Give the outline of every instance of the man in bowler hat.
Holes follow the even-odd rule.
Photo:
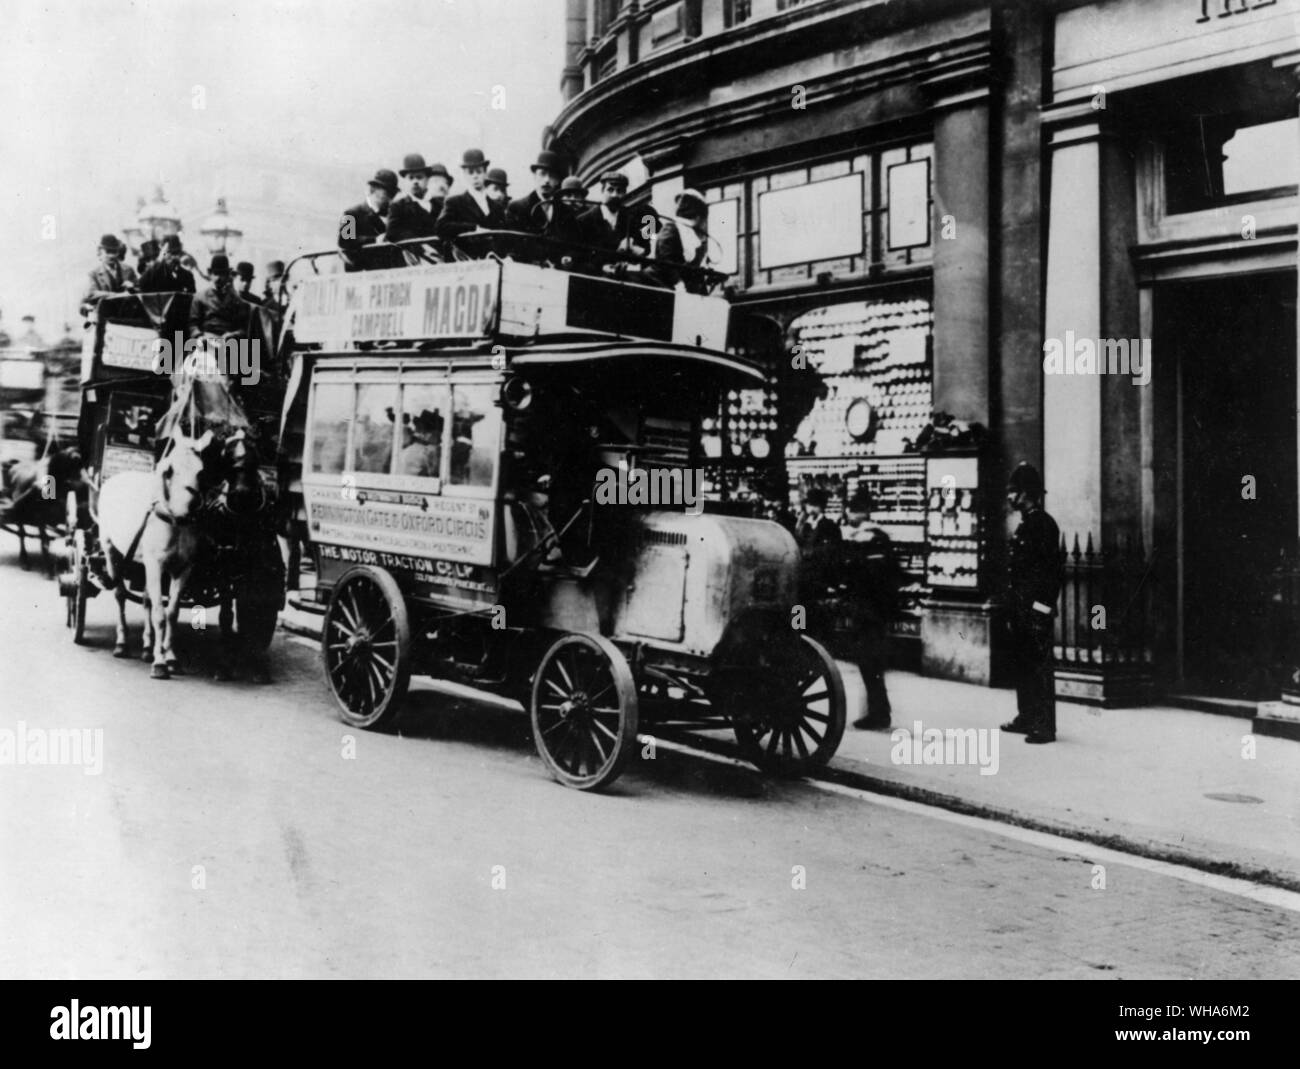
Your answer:
[[[447,239],[478,229],[498,229],[504,224],[504,213],[500,205],[489,197],[485,187],[489,161],[480,149],[470,148],[463,153],[461,168],[467,184],[466,191],[447,197],[436,225],[437,236]]]
[[[137,285],[137,277],[130,265],[121,262],[127,247],[114,234],[104,234],[101,239],[97,249],[100,264],[89,273],[89,280],[80,308],[82,315],[87,315],[105,297],[124,292],[134,291]]]
[[[1034,466],[1022,461],[1012,473],[1007,485],[1008,507],[1022,518],[1010,540],[1005,592],[1011,643],[1011,656],[1017,691],[1017,717],[1002,726],[1003,731],[1023,733],[1030,744],[1054,742],[1056,735],[1053,654],[1053,617],[1062,579],[1062,561],[1059,548],[1059,527],[1043,506],[1045,490],[1041,474]]]
[[[191,302],[188,333],[190,338],[207,334],[219,336],[247,333],[251,314],[250,306],[238,297],[232,284],[232,277],[228,256],[216,253],[212,258],[208,274],[212,281],[210,285]]]
[[[184,251],[180,236],[170,235],[164,239],[159,260],[143,274],[140,280],[139,287],[141,293],[174,292],[182,292],[192,294],[196,293],[196,282],[193,274],[182,265]]]
[[[380,241],[386,233],[389,207],[398,190],[398,178],[391,170],[379,169],[368,183],[369,191],[365,201],[344,211],[340,219],[338,245],[347,271],[358,271],[366,267],[381,266],[370,262],[370,258],[363,256],[362,250]]]
[[[536,234],[552,233],[554,228],[556,196],[568,170],[558,152],[542,151],[530,169],[533,174],[535,189],[526,196],[510,202],[506,215],[506,228]]]
[[[245,301],[256,304],[261,304],[260,300],[252,291],[252,283],[255,276],[255,268],[251,262],[241,261],[236,266],[236,276],[235,291],[237,296]]]
[[[437,171],[450,182],[450,177],[442,165],[427,166],[422,155],[413,152],[405,157],[400,176],[408,181],[408,189],[396,198],[390,207],[387,228],[387,242],[392,243],[434,236],[436,224],[444,205],[445,195],[434,195],[431,189],[431,180]]]

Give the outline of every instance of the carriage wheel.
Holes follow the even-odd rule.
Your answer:
[[[86,532],[76,528],[69,539],[70,571],[65,594],[66,610],[66,626],[72,630],[72,637],[75,644],[83,644],[84,640],[86,608],[89,582],[89,569],[86,547]]]
[[[623,654],[604,637],[572,633],[559,638],[546,652],[534,676],[531,700],[531,718],[536,748],[553,776],[564,785],[582,790],[596,790],[611,783],[621,772],[636,743],[638,704],[635,682]]]
[[[836,751],[845,730],[846,700],[842,679],[834,660],[820,644],[805,635],[798,644],[782,645],[761,677],[764,683],[737,701],[737,695],[728,696],[729,710],[740,748],[747,759],[768,773],[785,776],[802,776],[824,765]]]
[[[390,726],[396,719],[410,680],[410,624],[402,593],[390,573],[374,567],[362,566],[348,570],[333,589],[324,619],[321,642],[322,656],[327,679],[346,723],[359,728],[380,729]]]

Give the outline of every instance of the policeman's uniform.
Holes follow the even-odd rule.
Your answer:
[[[1056,731],[1053,653],[1055,608],[1062,580],[1059,527],[1053,518],[1039,506],[1026,512],[1009,543],[1006,592],[1012,663],[1016,683],[1018,713],[1015,719],[1002,727],[1006,730],[1025,732],[1029,741],[1052,741]],[[1041,493],[1041,477],[1029,464],[1021,464],[1012,477],[1008,489]]]

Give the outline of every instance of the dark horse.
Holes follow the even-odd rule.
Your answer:
[[[0,525],[18,535],[20,547],[20,566],[25,569],[29,567],[25,539],[27,527],[35,528],[39,538],[43,564],[47,572],[53,575],[54,565],[49,553],[49,530],[60,526],[65,521],[67,493],[81,486],[83,479],[81,454],[75,447],[53,449],[38,459],[6,462],[0,477],[8,503],[0,517]]]
[[[232,678],[235,664],[247,665],[250,678],[257,683],[270,683],[271,677],[267,653],[284,600],[284,564],[276,536],[279,524],[274,487],[262,475],[258,445],[247,429],[239,428],[222,441],[219,468],[222,477],[206,496],[201,523],[207,537],[209,586],[218,596],[223,655],[214,677],[220,680]]]

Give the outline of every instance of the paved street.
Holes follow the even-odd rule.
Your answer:
[[[566,791],[546,777],[521,713],[418,689],[400,737],[357,733],[353,758],[308,645],[276,636],[276,685],[218,684],[197,675],[156,683],[142,663],[111,658],[112,601],[92,601],[86,649],[71,645],[53,584],[16,568],[16,544],[0,541],[0,729],[103,728],[102,773],[87,776],[82,768],[0,764],[0,914],[20,921],[0,926],[0,975],[7,977],[1015,977],[1300,977],[1296,913],[1124,863],[1106,862],[1105,889],[1097,889],[1092,860],[955,823],[938,813],[902,812],[862,796],[764,780],[754,772],[659,749],[603,796]]]

